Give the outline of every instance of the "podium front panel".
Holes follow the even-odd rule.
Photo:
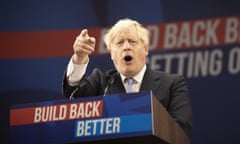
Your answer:
[[[153,125],[151,101],[151,92],[143,92],[139,93],[124,94],[126,93],[112,95],[81,98],[70,100],[61,100],[42,102],[11,106],[10,111],[11,141],[13,143],[61,143],[88,142],[102,140],[112,140],[117,139],[150,136],[153,134]]]

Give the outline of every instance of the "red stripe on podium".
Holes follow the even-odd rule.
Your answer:
[[[16,109],[10,110],[10,126],[20,125],[29,124],[33,123],[35,108],[23,108],[19,109]]]

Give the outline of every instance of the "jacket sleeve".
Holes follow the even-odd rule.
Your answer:
[[[192,111],[191,106],[188,89],[187,88],[186,83],[183,77],[181,76],[176,76],[174,79],[170,89],[170,102],[168,108],[169,113],[172,115],[172,116],[179,124],[187,134],[188,135],[189,135],[192,128]]]
[[[66,73],[64,75],[62,87],[62,92],[64,96],[70,99],[75,98],[90,96],[94,96],[101,95],[104,93],[104,87],[106,86],[106,82],[109,77],[108,74],[102,72],[98,69],[97,68],[93,70],[93,72],[88,76],[84,75],[83,77],[76,86],[71,86],[69,85],[67,80]]]

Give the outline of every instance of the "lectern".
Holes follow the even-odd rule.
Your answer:
[[[48,143],[74,143],[94,144],[98,143],[103,144],[123,144],[127,143],[134,144],[190,144],[190,139],[181,128],[175,120],[171,118],[171,117],[155,96],[150,92],[141,92],[128,94],[124,93],[104,96],[97,96],[67,100],[57,100],[44,102],[15,105],[11,106],[10,111],[11,143],[33,143],[37,144]]]

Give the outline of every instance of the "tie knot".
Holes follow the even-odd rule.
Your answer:
[[[137,82],[134,78],[130,77],[126,78],[125,78],[124,82],[128,84],[129,85],[137,83]]]

